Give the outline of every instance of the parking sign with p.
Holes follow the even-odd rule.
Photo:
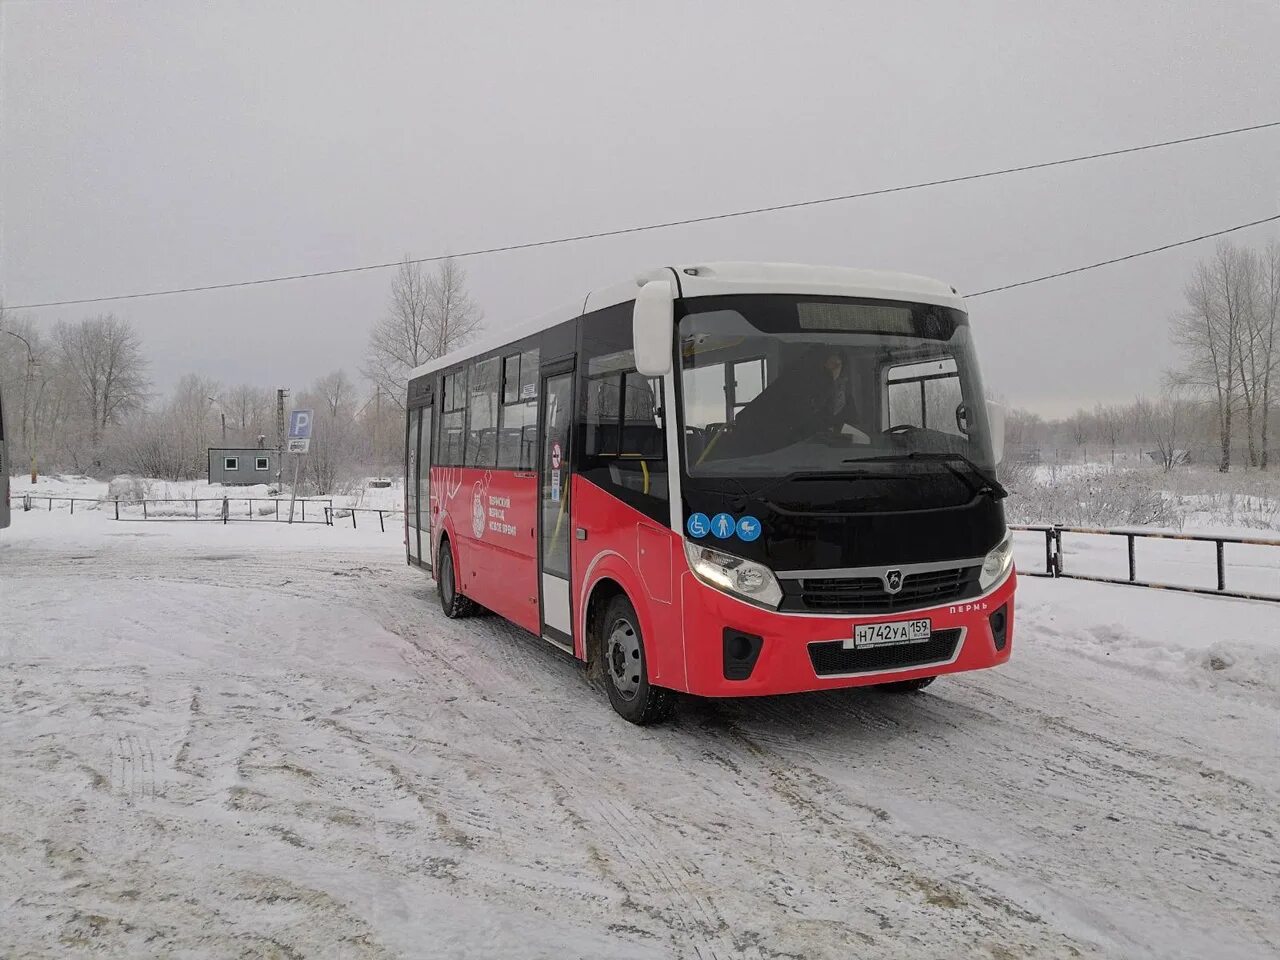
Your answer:
[[[309,409],[294,409],[290,415],[287,450],[292,453],[308,453],[312,433],[313,411]]]
[[[288,439],[310,439],[312,431],[313,411],[309,409],[296,409],[291,412],[289,426]]]

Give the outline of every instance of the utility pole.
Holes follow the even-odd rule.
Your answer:
[[[288,395],[288,388],[278,388],[277,393],[277,461],[276,484],[278,490],[280,489],[282,482],[286,427],[285,416],[285,400]]]
[[[374,455],[377,466],[379,477],[383,476],[383,460],[379,437],[380,432],[381,412],[381,397],[380,384],[375,384],[375,413],[374,436]]]
[[[7,329],[3,332],[22,341],[27,349],[27,363],[23,399],[23,414],[22,431],[23,443],[28,446],[30,461],[30,482],[34,486],[38,478],[34,436],[36,419],[38,415],[38,410],[30,410],[30,396],[34,375],[35,358],[30,342],[23,336]],[[27,427],[29,410],[33,428],[30,441]]]
[[[226,417],[225,410],[220,399],[215,397],[208,397],[209,401],[219,406],[221,421],[221,437],[223,448],[226,444]]]

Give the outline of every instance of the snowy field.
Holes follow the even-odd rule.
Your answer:
[[[404,566],[400,536],[376,530],[268,524],[116,523],[99,511],[14,513],[14,527],[0,533],[0,956],[669,958],[1034,957],[1259,958],[1280,952],[1280,606],[1069,581],[1023,580],[1013,661],[1002,669],[941,680],[924,694],[900,698],[869,691],[726,702],[684,701],[673,725],[640,730],[621,721],[571,660],[495,618],[445,621],[423,573]]]

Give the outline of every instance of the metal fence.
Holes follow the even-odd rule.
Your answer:
[[[335,521],[350,516],[352,529],[358,528],[357,519],[357,513],[378,514],[378,520],[381,532],[385,532],[385,517],[390,516],[403,516],[404,512],[402,508],[389,509],[385,508],[335,507],[326,507],[326,520],[329,525],[335,525]]]
[[[25,493],[10,496],[10,503],[26,513],[43,505],[50,513],[56,504],[68,504],[71,515],[75,513],[77,503],[84,509],[111,511],[114,521],[191,521],[228,523],[233,522],[289,522],[288,509],[290,501],[286,498],[257,498],[224,496],[219,498],[180,498],[102,499]],[[296,500],[294,523],[332,525],[334,509],[332,498]]]
[[[1236,537],[1205,534],[1181,534],[1099,528],[1070,527],[1055,525],[1010,525],[1012,530],[1043,533],[1045,544],[1045,568],[1041,571],[1020,569],[1019,574],[1040,577],[1074,579],[1098,582],[1130,585],[1189,593],[1221,596],[1241,599],[1280,602],[1280,570],[1278,570],[1276,592],[1272,594],[1228,589],[1226,545],[1241,545],[1280,548],[1280,539]],[[1210,543],[1215,545],[1216,588],[1162,583],[1138,578],[1136,540],[1165,540]],[[1102,537],[1124,537],[1127,541],[1128,577],[1122,578],[1073,572],[1066,567],[1063,534]]]

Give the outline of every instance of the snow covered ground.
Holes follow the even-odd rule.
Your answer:
[[[0,536],[0,956],[545,957],[549,958],[1150,957],[1258,958],[1280,952],[1280,606],[1086,583],[1023,580],[1014,660],[1003,669],[941,680],[923,695],[898,697],[867,691],[726,702],[684,701],[675,724],[640,730],[620,720],[567,657],[496,619],[443,620],[424,574],[404,566],[400,536],[376,530],[266,524],[115,523],[101,512],[21,512]]]

